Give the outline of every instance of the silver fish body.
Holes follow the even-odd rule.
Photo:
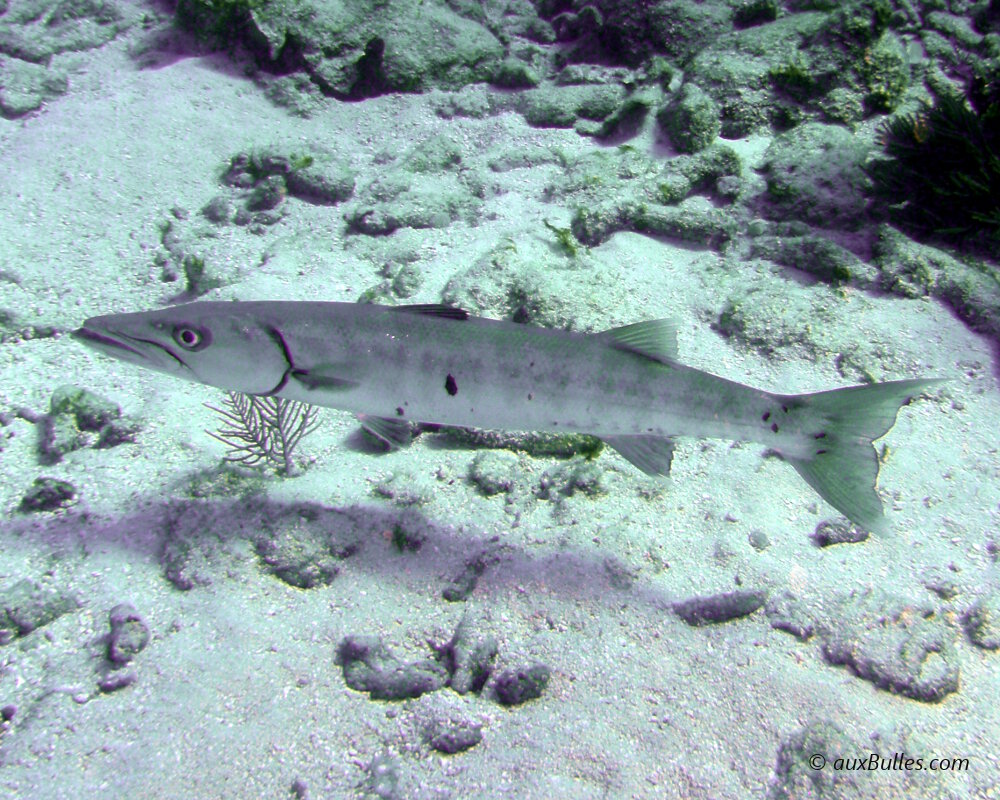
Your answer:
[[[872,531],[883,527],[881,504],[875,489],[879,463],[871,443],[893,425],[899,406],[935,381],[913,380],[846,388],[806,395],[776,395],[683,365],[677,359],[675,330],[668,321],[654,320],[594,334],[554,330],[469,316],[463,311],[442,306],[391,307],[331,302],[258,301],[237,303],[199,302],[146,312],[90,318],[74,335],[83,342],[117,358],[227,390],[282,397],[362,414],[391,442],[399,425],[417,422],[481,428],[589,433],[600,437],[646,473],[663,475],[669,470],[673,436],[759,441],[790,462],[819,493],[852,520]]]
[[[598,436],[647,434],[657,436],[685,435],[754,440],[762,427],[751,410],[769,405],[767,394],[676,363],[658,360],[615,346],[610,338],[479,318],[457,320],[366,305],[337,304],[339,309],[316,309],[317,318],[306,317],[281,331],[294,363],[309,371],[312,383],[292,373],[278,394],[297,400],[380,417],[480,428],[591,433]],[[315,331],[334,330],[332,341]],[[668,323],[662,323],[661,333],[669,335]]]

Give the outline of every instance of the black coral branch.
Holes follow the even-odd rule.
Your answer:
[[[316,408],[307,404],[277,397],[249,395],[237,392],[227,392],[224,409],[204,404],[223,418],[223,427],[216,432],[206,431],[209,435],[225,444],[229,449],[224,461],[252,465],[265,461],[272,465],[280,472],[289,476],[297,474],[298,470],[293,460],[293,453],[301,440],[318,426]]]

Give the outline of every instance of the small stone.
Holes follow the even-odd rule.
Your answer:
[[[132,605],[127,603],[122,603],[114,607],[109,614],[109,621],[111,632],[108,641],[108,657],[116,665],[126,664],[147,646],[149,639],[149,629],[145,622]]]
[[[962,621],[967,635],[972,643],[986,650],[1000,650],[1000,595],[992,593],[977,601],[965,614]]]
[[[690,625],[695,626],[725,622],[749,615],[761,607],[767,599],[767,593],[763,591],[738,590],[731,592],[705,596],[698,596],[673,604],[673,612]]]
[[[137,673],[133,670],[129,670],[125,672],[116,672],[102,678],[98,683],[99,690],[103,693],[111,693],[132,685],[137,681]]]
[[[218,195],[210,200],[201,210],[202,215],[212,222],[218,224],[223,224],[227,222],[232,218],[233,212],[232,204],[226,196]]]
[[[836,520],[832,521],[828,520],[818,524],[811,537],[815,544],[820,547],[825,547],[836,544],[851,543],[858,543],[866,540],[869,536],[868,532],[849,522]]]
[[[246,209],[253,212],[271,210],[281,204],[287,195],[287,190],[284,178],[279,175],[271,175],[259,183],[253,190],[246,203]]]
[[[498,678],[494,688],[498,701],[503,705],[508,706],[519,705],[530,700],[539,698],[546,687],[550,677],[550,669],[545,665],[538,662],[529,666],[509,669],[503,672]]]
[[[467,750],[479,743],[482,739],[482,726],[477,724],[462,720],[436,720],[430,724],[426,733],[427,741],[433,749],[446,754],[453,754]]]
[[[34,512],[51,511],[69,506],[76,495],[75,487],[70,483],[56,478],[43,476],[35,479],[33,486],[24,496],[20,504],[20,510],[24,512]]]
[[[338,647],[336,663],[341,665],[345,681],[350,688],[368,693],[372,699],[395,700],[414,698],[443,687],[447,684],[448,674],[445,668],[435,661],[427,660],[406,663],[396,659],[386,645],[374,636],[348,636],[343,639]]]
[[[765,531],[754,529],[749,533],[748,538],[749,543],[756,551],[761,552],[765,550],[770,546],[770,541]]]

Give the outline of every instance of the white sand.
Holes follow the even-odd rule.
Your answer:
[[[165,579],[161,558],[164,510],[194,472],[217,466],[223,448],[203,432],[217,423],[203,402],[219,403],[219,391],[158,376],[93,354],[63,335],[0,345],[0,410],[46,410],[53,388],[70,383],[111,399],[144,424],[136,444],[76,451],[54,467],[37,463],[35,427],[20,418],[1,429],[0,590],[28,577],[78,594],[83,607],[0,649],[0,703],[18,707],[0,742],[0,791],[11,797],[285,797],[300,779],[313,797],[360,797],[368,763],[384,751],[397,760],[401,798],[728,798],[762,796],[782,740],[811,720],[832,719],[864,751],[878,731],[881,751],[970,758],[967,774],[890,773],[873,776],[858,796],[985,797],[996,788],[1000,682],[996,656],[976,647],[953,625],[961,688],[938,705],[889,694],[824,661],[818,645],[770,628],[764,612],[725,625],[691,628],[668,611],[675,600],[737,588],[791,590],[813,603],[870,587],[956,617],[998,579],[985,545],[997,532],[1000,398],[992,349],[937,302],[886,298],[799,282],[777,268],[621,233],[590,254],[610,277],[597,303],[573,309],[581,323],[599,328],[664,315],[681,320],[681,358],[700,368],[779,392],[811,391],[848,383],[830,357],[814,362],[793,347],[770,358],[735,347],[708,326],[730,296],[748,296],[827,307],[829,336],[883,353],[879,378],[908,378],[907,369],[952,378],[941,398],[907,406],[887,439],[893,456],[881,474],[894,534],[889,538],[820,550],[808,538],[819,521],[835,515],[786,464],[761,457],[761,447],[681,439],[667,489],[647,500],[648,481],[614,453],[602,454],[609,492],[546,502],[531,494],[541,475],[561,462],[523,457],[514,495],[483,498],[465,478],[474,452],[434,447],[426,436],[406,450],[380,457],[346,444],[357,424],[345,414],[324,410],[322,429],[302,446],[317,462],[303,477],[267,484],[271,502],[363,506],[370,519],[391,522],[398,509],[371,489],[391,472],[431,490],[422,508],[430,536],[419,553],[399,554],[376,533],[325,588],[295,590],[262,570],[236,508],[226,508],[207,562],[211,585],[180,592]],[[152,260],[171,207],[187,208],[197,228],[197,210],[222,189],[217,177],[234,153],[255,145],[324,146],[352,161],[361,188],[382,170],[377,153],[396,154],[442,130],[462,142],[473,169],[490,145],[534,142],[580,154],[595,145],[570,131],[530,129],[516,116],[444,121],[430,111],[431,96],[388,96],[355,105],[332,102],[307,121],[287,114],[222,57],[189,58],[141,71],[126,54],[131,35],[73,58],[69,93],[24,119],[0,122],[0,267],[21,282],[0,282],[0,303],[21,321],[71,330],[92,314],[159,307],[176,287],[162,284]],[[203,245],[210,261],[238,266],[239,280],[209,298],[350,300],[380,280],[367,237],[344,237],[343,210],[290,201],[290,216],[258,237],[233,226]],[[334,648],[347,633],[379,633],[403,660],[428,657],[427,639],[446,641],[465,612],[500,642],[499,668],[538,659],[552,667],[552,680],[541,699],[507,711],[491,699],[441,690],[404,703],[377,703],[345,686]],[[509,235],[525,250],[549,239],[541,219],[567,225],[571,209],[540,199],[555,166],[484,176],[507,191],[486,201],[480,223],[404,234],[422,245],[423,288],[407,302],[436,302],[446,281]],[[131,601],[149,623],[152,641],[134,662],[138,682],[112,694],[98,694],[109,608]],[[481,744],[455,757],[433,753],[420,737],[427,720],[449,713],[484,725]],[[57,514],[20,515],[16,505],[39,474],[65,478],[79,489],[77,505]],[[491,536],[506,548],[466,603],[445,603],[440,590]],[[923,586],[936,574],[952,579],[960,593],[949,606]],[[637,576],[630,590],[610,585],[613,561]],[[747,541],[752,531],[764,531],[772,546],[758,553]]]

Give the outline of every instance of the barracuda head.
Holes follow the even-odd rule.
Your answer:
[[[286,372],[290,367],[288,356],[280,331],[255,312],[256,303],[202,302],[176,306],[154,311],[107,315],[90,318],[72,334],[74,338],[108,356],[171,375],[232,391],[259,394],[270,392],[283,383]]]

